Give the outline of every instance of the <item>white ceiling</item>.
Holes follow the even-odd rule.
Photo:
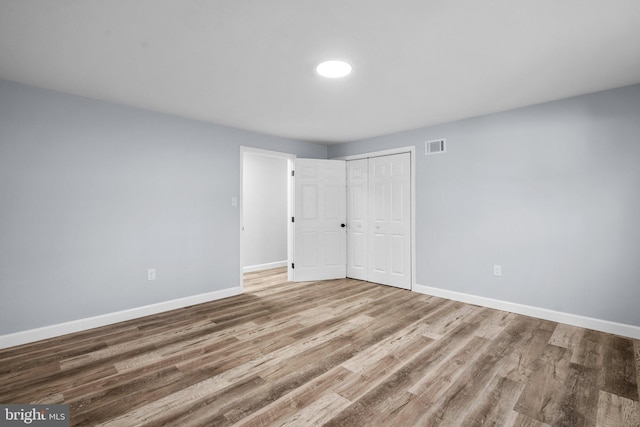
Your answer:
[[[625,0],[261,0],[0,0],[0,78],[274,135],[329,144],[355,140],[636,83],[640,83],[640,0]],[[323,79],[314,72],[318,62],[335,58],[347,59],[353,66],[353,74],[342,80]]]

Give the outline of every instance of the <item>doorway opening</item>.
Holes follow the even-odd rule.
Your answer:
[[[240,164],[240,274],[242,287],[244,273],[288,266],[288,261],[291,257],[290,226],[287,220],[291,215],[290,199],[291,187],[290,177],[295,155],[246,147],[241,147]]]

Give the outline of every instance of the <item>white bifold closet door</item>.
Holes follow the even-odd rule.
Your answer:
[[[347,161],[348,212],[348,231],[347,240],[348,254],[347,277],[379,283],[407,289],[411,289],[411,162],[410,153],[400,154]]]

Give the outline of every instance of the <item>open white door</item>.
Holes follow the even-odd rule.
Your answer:
[[[345,160],[295,159],[294,192],[294,240],[293,271],[294,281],[326,280],[346,277],[346,169]]]

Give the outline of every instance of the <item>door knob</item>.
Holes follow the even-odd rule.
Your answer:
[[[342,223],[340,226],[343,228],[346,227],[346,224]]]

